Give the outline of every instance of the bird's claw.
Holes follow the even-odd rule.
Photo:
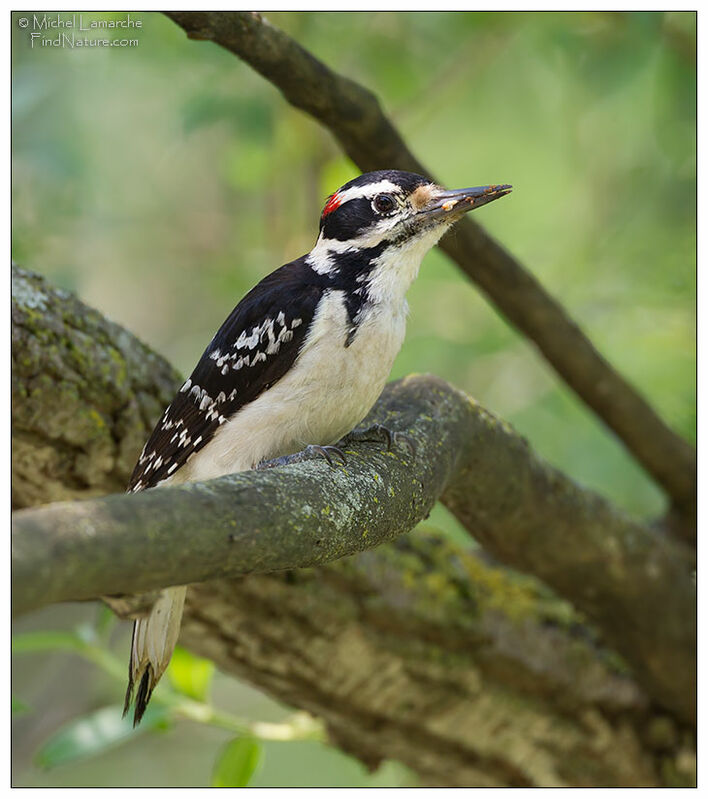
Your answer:
[[[331,467],[335,466],[333,456],[337,456],[341,461],[342,466],[346,466],[346,457],[344,453],[339,447],[332,445],[318,445],[310,444],[305,448],[304,452],[310,455],[320,456],[325,458],[330,466]]]
[[[256,470],[263,470],[276,467],[289,465],[317,458],[322,457],[327,461],[330,467],[334,467],[337,465],[333,459],[333,456],[339,457],[342,466],[346,465],[346,457],[343,451],[339,447],[330,445],[321,445],[309,444],[302,451],[268,460],[262,461],[256,466]]]

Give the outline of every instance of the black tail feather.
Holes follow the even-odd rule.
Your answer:
[[[134,727],[139,724],[143,716],[151,696],[154,685],[153,678],[153,670],[151,665],[148,665],[143,673],[137,692],[135,703],[135,710],[133,724]]]
[[[130,658],[128,670],[128,683],[125,696],[122,718],[125,718],[133,699],[133,690],[134,686],[133,675],[133,666],[134,646],[136,631],[136,623],[134,623],[132,632],[131,641]]]

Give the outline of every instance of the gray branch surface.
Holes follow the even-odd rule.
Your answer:
[[[369,548],[405,533],[426,516],[438,496],[488,551],[510,565],[535,574],[565,597],[600,628],[607,642],[626,658],[649,695],[690,723],[695,714],[695,588],[690,574],[691,552],[687,547],[629,519],[599,497],[584,490],[536,457],[517,433],[466,396],[435,377],[413,376],[388,386],[369,419],[406,433],[418,444],[415,456],[364,443],[349,451],[347,467],[331,468],[321,459],[259,472],[240,473],[212,481],[64,503],[16,512],[13,519],[13,603],[18,613],[52,602],[138,592],[178,584],[320,564]],[[134,433],[98,410],[110,397],[116,374],[95,367],[103,362],[96,349],[112,352],[111,338],[117,336],[128,361],[144,352],[144,346],[86,308],[84,340],[91,348],[83,362],[66,342],[66,336],[82,330],[82,305],[74,298],[17,269],[13,305],[15,410],[18,428],[33,418],[36,451],[51,450],[59,426],[52,416],[59,393],[46,390],[54,374],[66,378],[71,363],[76,403],[86,393],[85,416],[101,418],[115,444],[112,462],[90,437],[76,443],[69,465],[84,458],[112,475]],[[149,395],[160,395],[172,372],[156,363]],[[25,471],[14,476],[17,492],[24,497]],[[47,385],[32,391],[32,378],[47,374]],[[61,481],[63,464],[56,464],[55,481]]]
[[[696,450],[668,427],[644,398],[607,362],[561,306],[521,264],[470,217],[456,224],[454,234],[446,236],[439,245],[491,300],[501,313],[533,342],[566,383],[608,425],[673,501],[677,519],[676,532],[689,540],[695,540]],[[280,90],[289,103],[309,114],[329,130],[352,160],[364,171],[385,168],[408,170],[431,176],[430,172],[415,158],[392,123],[385,116],[375,95],[359,84],[336,73],[256,12],[165,12],[193,38],[213,41],[241,58]]]

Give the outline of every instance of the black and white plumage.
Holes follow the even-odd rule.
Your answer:
[[[307,334],[322,294],[322,287],[306,280],[310,269],[300,259],[282,267],[259,283],[234,309],[212,340],[197,365],[157,424],[137,463],[129,485],[130,492],[154,486],[170,477],[210,442],[221,425],[225,424],[242,407],[253,401],[278,381],[293,364]]]
[[[449,192],[416,174],[387,170],[361,175],[329,197],[321,216],[319,237],[311,252],[268,275],[242,299],[217,332],[195,368],[157,424],[136,465],[128,490],[137,491],[163,484],[207,479],[252,468],[262,461],[300,450],[308,444],[328,445],[336,442],[364,418],[381,392],[404,337],[407,306],[404,295],[417,275],[422,258],[451,224],[468,210],[507,194],[512,187],[503,184]],[[166,590],[147,618],[135,623],[126,707],[127,711],[137,684],[135,720],[139,721],[154,687],[166,667],[176,643],[186,588],[177,587]]]

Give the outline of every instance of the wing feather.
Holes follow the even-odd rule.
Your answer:
[[[189,378],[183,385],[156,425],[139,458],[128,486],[130,492],[155,486],[172,475],[212,439],[217,429],[244,406],[272,386],[291,368],[303,345],[323,291],[317,275],[301,258],[273,272],[252,289],[234,309],[211,341]]]

